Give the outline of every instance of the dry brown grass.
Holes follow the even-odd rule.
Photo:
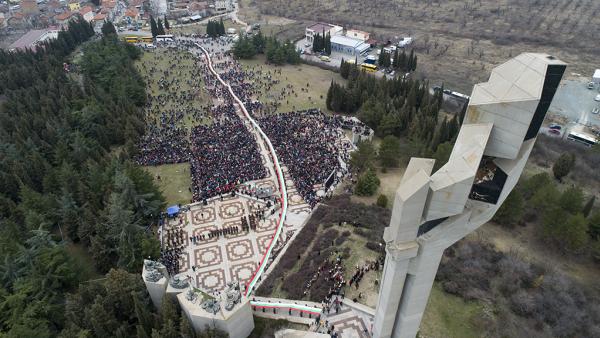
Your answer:
[[[444,82],[448,86],[469,93],[473,84],[485,80],[491,68],[504,60],[526,51],[548,52],[557,56],[570,64],[570,71],[588,74],[594,69],[595,56],[600,50],[597,43],[597,28],[600,23],[600,2],[596,0],[475,0],[400,0],[396,1],[382,0],[367,3],[356,0],[317,1],[313,0],[245,0],[248,5],[241,8],[242,14],[250,8],[254,16],[279,16],[297,20],[329,22],[372,32],[378,39],[385,40],[403,36],[416,36],[416,46],[420,52],[420,74],[436,82]]]

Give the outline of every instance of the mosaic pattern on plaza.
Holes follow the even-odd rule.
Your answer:
[[[236,195],[213,199],[203,206],[201,203],[190,206],[190,210],[186,211],[184,215],[184,232],[186,236],[186,245],[180,262],[182,267],[179,272],[181,276],[189,276],[196,281],[197,286],[208,291],[222,291],[228,282],[236,280],[243,285],[250,281],[262,257],[266,251],[276,229],[278,214],[278,210],[272,215],[268,215],[265,220],[257,222],[255,230],[242,231],[241,217],[250,215],[254,211],[267,206],[264,201],[238,194]],[[208,239],[209,232],[221,229],[238,227],[238,232]],[[277,187],[273,181],[266,179],[252,183],[257,187]],[[194,245],[190,240],[187,234],[198,236],[205,235],[205,240],[199,241]],[[298,225],[285,224],[286,228],[291,229],[299,227]],[[294,207],[308,207],[304,202]]]

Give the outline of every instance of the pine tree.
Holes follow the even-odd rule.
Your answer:
[[[162,21],[159,17],[157,28],[157,31],[158,35],[165,35],[165,31],[162,23]]]
[[[584,207],[582,212],[583,212],[584,217],[588,217],[593,207],[595,200],[595,195],[592,195]]]
[[[218,27],[218,34],[219,36],[224,35],[225,35],[225,30],[224,23],[221,17]]]
[[[331,55],[331,37],[329,31],[326,36],[324,44],[325,54],[330,55]]]
[[[152,36],[155,37],[158,35],[159,35],[158,30],[157,24],[153,16],[150,16],[150,20],[151,32]]]
[[[117,34],[116,30],[114,26],[111,21],[106,21],[102,26],[101,31],[103,35],[103,36],[107,37],[109,36],[113,36]]]
[[[333,90],[334,84],[333,79],[327,92],[326,99],[326,106],[328,110],[332,110],[332,106],[331,103],[333,96]],[[343,64],[343,59],[342,62]]]
[[[399,65],[399,55],[398,48],[396,48],[394,52],[393,63],[392,65],[394,69],[398,69]]]
[[[170,24],[167,19],[165,15],[164,20],[164,27],[168,30],[170,30]]]

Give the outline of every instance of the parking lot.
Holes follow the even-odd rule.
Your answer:
[[[599,94],[597,85],[595,89],[588,89],[587,86],[588,81],[585,79],[580,80],[567,80],[563,82],[556,93],[552,104],[549,110],[549,114],[556,114],[566,118],[568,122],[588,127],[600,128],[600,114],[591,114],[595,108],[600,108],[600,102],[597,102],[593,99]]]

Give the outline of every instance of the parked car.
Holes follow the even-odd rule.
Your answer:
[[[595,115],[600,113],[600,108],[597,107],[593,109],[591,113]]]
[[[595,98],[594,100],[598,102],[600,102],[600,94],[598,94]]]
[[[550,129],[547,131],[551,134],[558,135],[560,135],[560,131],[556,129]]]
[[[549,125],[549,129],[558,130],[560,131],[562,128],[562,126],[554,123],[553,123]]]
[[[320,58],[320,60],[325,62],[329,62],[331,61],[330,57],[323,55]]]
[[[589,82],[587,86],[587,88],[591,90],[592,88],[593,90],[595,86],[594,82]]]

